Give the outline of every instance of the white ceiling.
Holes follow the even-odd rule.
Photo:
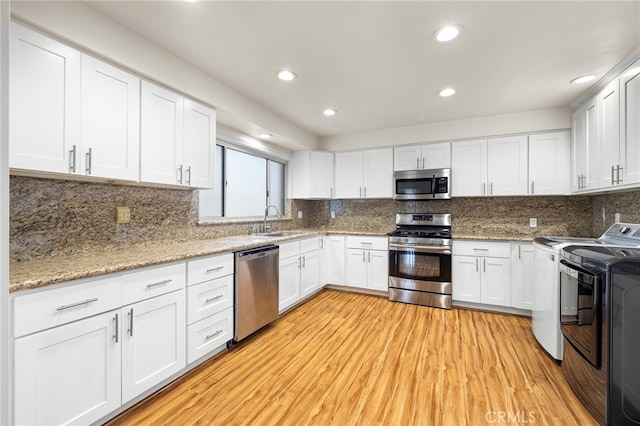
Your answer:
[[[568,106],[589,88],[590,84],[579,86],[568,84],[572,78],[592,72],[599,79],[640,45],[640,2],[549,1],[513,2],[397,1],[317,1],[201,1],[193,3],[178,1],[90,1],[89,5],[291,122],[319,137],[348,133],[539,109]],[[462,25],[465,30],[458,39],[448,43],[437,43],[431,35],[440,26],[451,23]],[[288,67],[298,73],[298,79],[288,84],[277,80],[276,71]],[[450,98],[439,98],[436,93],[444,86],[454,86],[459,93]],[[323,117],[322,110],[327,107],[337,108],[339,114],[331,118]]]

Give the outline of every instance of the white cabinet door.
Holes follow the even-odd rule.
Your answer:
[[[326,285],[328,281],[329,261],[329,236],[324,236],[319,238],[319,242],[320,246],[319,249],[319,285],[322,287]]]
[[[464,256],[452,255],[452,299],[457,301],[480,302],[480,258],[469,256]]]
[[[388,256],[388,251],[368,250],[367,253],[367,288],[382,291],[388,291],[388,267],[389,263]]]
[[[623,169],[621,176],[624,184],[631,184],[640,182],[640,59],[628,68],[620,77],[620,159]]]
[[[216,121],[216,114],[215,110],[184,98],[184,148],[182,166],[184,175],[183,184],[196,188],[213,189],[215,180]]]
[[[363,288],[367,288],[367,274],[366,251],[361,249],[354,249],[348,248],[346,256],[346,285],[356,287]]]
[[[568,132],[554,132],[552,133],[537,134],[529,136],[529,195],[564,195],[570,193],[570,142]]]
[[[587,161],[586,174],[583,180],[583,189],[588,190],[597,188],[599,181],[598,175],[600,163],[599,152],[599,120],[598,113],[597,98],[595,98],[586,104],[584,112],[585,116],[586,143]]]
[[[587,152],[588,148],[587,141],[587,121],[586,110],[581,107],[572,114],[572,159],[571,182],[571,188],[572,192],[578,192],[584,190],[583,186],[583,182],[588,173],[588,157]]]
[[[363,155],[364,161],[364,172],[363,195],[366,198],[392,198],[393,194],[393,149],[368,150],[364,151]]]
[[[303,254],[301,259],[300,280],[300,286],[301,298],[304,298],[318,290],[320,286],[319,281],[320,255],[319,249]]]
[[[172,184],[182,184],[184,180],[184,170],[181,166],[183,157],[183,122],[184,116],[183,111],[184,105],[183,98],[177,94],[142,80],[141,88],[141,182]]]
[[[80,52],[17,24],[11,22],[10,47],[10,88],[11,92],[9,114],[10,119],[9,140],[9,164],[11,168],[63,173],[72,173],[79,172],[80,116],[80,86],[81,56]]]
[[[328,271],[327,284],[343,284],[345,281],[345,236],[337,236],[329,236],[327,240],[328,246],[327,256],[328,256]]]
[[[300,265],[301,259],[297,254],[296,256],[280,259],[279,266],[279,312],[281,313],[288,308],[300,300]]]
[[[607,85],[598,95],[599,129],[599,158],[598,162],[600,169],[598,174],[599,178],[598,187],[605,188],[613,186],[618,184],[618,180],[620,161],[620,140],[619,136],[620,128],[620,108],[618,78]]]
[[[310,176],[310,197],[315,199],[320,198],[332,198],[334,194],[334,154],[330,152],[310,152],[310,166],[309,170]]]
[[[119,328],[120,317],[116,318],[120,311],[112,311],[17,339],[14,346],[14,424],[19,425],[70,424],[90,424],[120,407],[120,374],[121,360],[120,356],[121,334]]]
[[[487,148],[488,152],[487,174],[488,188],[488,195],[526,195],[528,191],[527,164],[527,150],[528,142],[526,136],[508,136],[510,137],[493,138],[488,140]]]
[[[440,143],[427,144],[422,146],[422,169],[432,169],[451,168],[451,142],[444,142]]]
[[[502,306],[511,306],[510,275],[510,259],[498,258],[488,258],[481,258],[482,264],[481,285],[480,287],[481,303]]]
[[[123,404],[150,388],[178,372],[186,366],[186,311],[185,290],[180,290],[140,302],[122,308],[122,397]]]
[[[457,142],[452,144],[452,196],[478,196],[487,194],[487,140],[473,140],[471,141]]]
[[[416,170],[421,168],[421,156],[422,158],[421,146],[417,145],[412,146],[402,146],[393,148],[394,162],[394,171]]]
[[[91,57],[83,54],[82,59],[82,108],[81,112],[82,134],[80,158],[81,167],[80,174],[116,179],[135,181],[139,180],[140,122],[140,78]]]
[[[534,249],[532,243],[514,243],[512,246],[511,269],[511,306],[516,308],[529,310],[533,310],[534,292],[535,265],[534,254]]]
[[[336,193],[335,198],[345,199],[354,198],[363,198],[363,151],[356,151],[352,152],[339,152],[335,154],[335,181]]]

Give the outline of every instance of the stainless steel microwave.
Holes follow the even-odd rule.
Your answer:
[[[442,199],[450,199],[451,195],[450,191],[451,187],[451,171],[448,167],[444,169],[416,170],[400,171],[394,172],[394,199],[401,200],[419,200]]]

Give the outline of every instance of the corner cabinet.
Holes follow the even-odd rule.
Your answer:
[[[290,171],[292,179],[292,198],[297,199],[331,199],[334,195],[334,154],[331,152],[313,151],[294,151],[291,163]]]
[[[623,169],[621,174],[621,178],[624,184],[636,184],[640,182],[640,60],[636,60],[619,78],[620,100],[620,157]]]
[[[392,198],[393,192],[393,148],[383,149],[347,152],[340,152],[335,154],[335,181],[336,191],[335,198],[345,199],[356,198]]]

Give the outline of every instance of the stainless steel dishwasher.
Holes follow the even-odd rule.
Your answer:
[[[234,339],[231,345],[238,342],[278,318],[279,294],[279,247],[275,245],[267,245],[256,248],[235,252],[235,326]]]

